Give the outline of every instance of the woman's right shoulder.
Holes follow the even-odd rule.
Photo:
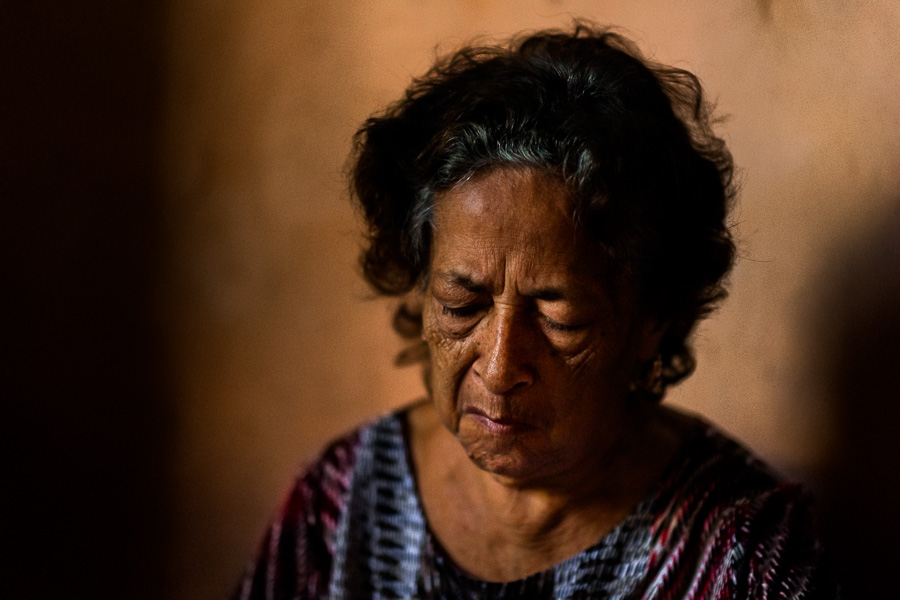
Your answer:
[[[365,422],[328,443],[315,459],[301,470],[286,501],[283,512],[301,512],[309,515],[310,511],[320,511],[336,520],[343,507],[343,501],[350,487],[361,454],[379,438],[386,436],[397,438],[398,442],[402,444],[407,413],[416,407],[412,405],[380,416]]]
[[[265,534],[256,557],[247,568],[233,598],[243,600],[294,598],[318,598],[326,595],[334,558],[338,524],[347,508],[349,493],[361,454],[383,432],[402,431],[405,408],[365,423],[333,440],[309,463],[299,472]]]

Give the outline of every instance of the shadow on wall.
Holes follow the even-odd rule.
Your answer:
[[[895,565],[900,564],[900,450],[900,292],[900,197],[896,198],[887,215],[862,235],[851,248],[839,248],[828,258],[825,270],[820,275],[825,295],[814,317],[816,364],[825,399],[835,418],[835,435],[831,456],[821,473],[818,493],[822,514],[822,529],[827,544],[840,566],[846,598],[887,598],[896,593]]]
[[[4,313],[0,328],[4,357],[0,367],[0,397],[4,407],[0,438],[10,448],[4,452],[2,540],[6,551],[0,569],[0,597],[21,600],[63,598],[151,600],[163,597],[162,571],[168,541],[169,470],[174,408],[164,371],[156,303],[158,273],[162,251],[162,197],[159,189],[158,140],[164,67],[162,33],[165,23],[164,4],[145,0],[117,3],[88,0],[70,8],[42,2],[0,3],[0,196],[4,205],[0,227],[0,282]]]

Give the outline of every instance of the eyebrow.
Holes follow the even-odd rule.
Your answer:
[[[455,271],[436,273],[437,277],[450,284],[456,285],[474,293],[491,293],[487,285],[475,281],[468,275]],[[526,295],[537,300],[550,301],[557,301],[567,299],[577,295],[564,288],[558,287],[539,288]]]
[[[469,276],[458,271],[438,272],[437,277],[448,283],[462,287],[468,291],[479,293],[488,292],[489,290],[486,284],[478,283]]]
[[[551,301],[557,301],[565,299],[571,296],[571,294],[566,294],[564,289],[560,288],[544,288],[532,292],[529,296],[538,300]]]

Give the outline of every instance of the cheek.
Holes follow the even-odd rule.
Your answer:
[[[468,340],[450,339],[440,336],[427,336],[426,339],[430,352],[433,374],[440,377],[457,377],[464,373],[473,359],[472,345]]]
[[[634,350],[628,340],[620,336],[599,337],[599,342],[591,346],[582,354],[567,362],[567,366],[571,380],[582,386],[596,390],[603,395],[624,395],[626,389],[634,370]]]
[[[433,315],[427,309],[423,319],[423,329],[426,343],[429,348],[433,385],[447,385],[447,380],[458,379],[467,371],[468,367],[474,359],[476,346],[472,339],[467,337],[459,338],[447,335],[443,329],[437,325]]]

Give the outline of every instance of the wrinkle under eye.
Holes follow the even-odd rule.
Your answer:
[[[440,310],[438,319],[439,327],[445,336],[452,338],[460,338],[466,336],[479,319],[479,313],[481,313],[484,307],[478,304],[457,306],[444,304],[439,301],[436,303]]]

